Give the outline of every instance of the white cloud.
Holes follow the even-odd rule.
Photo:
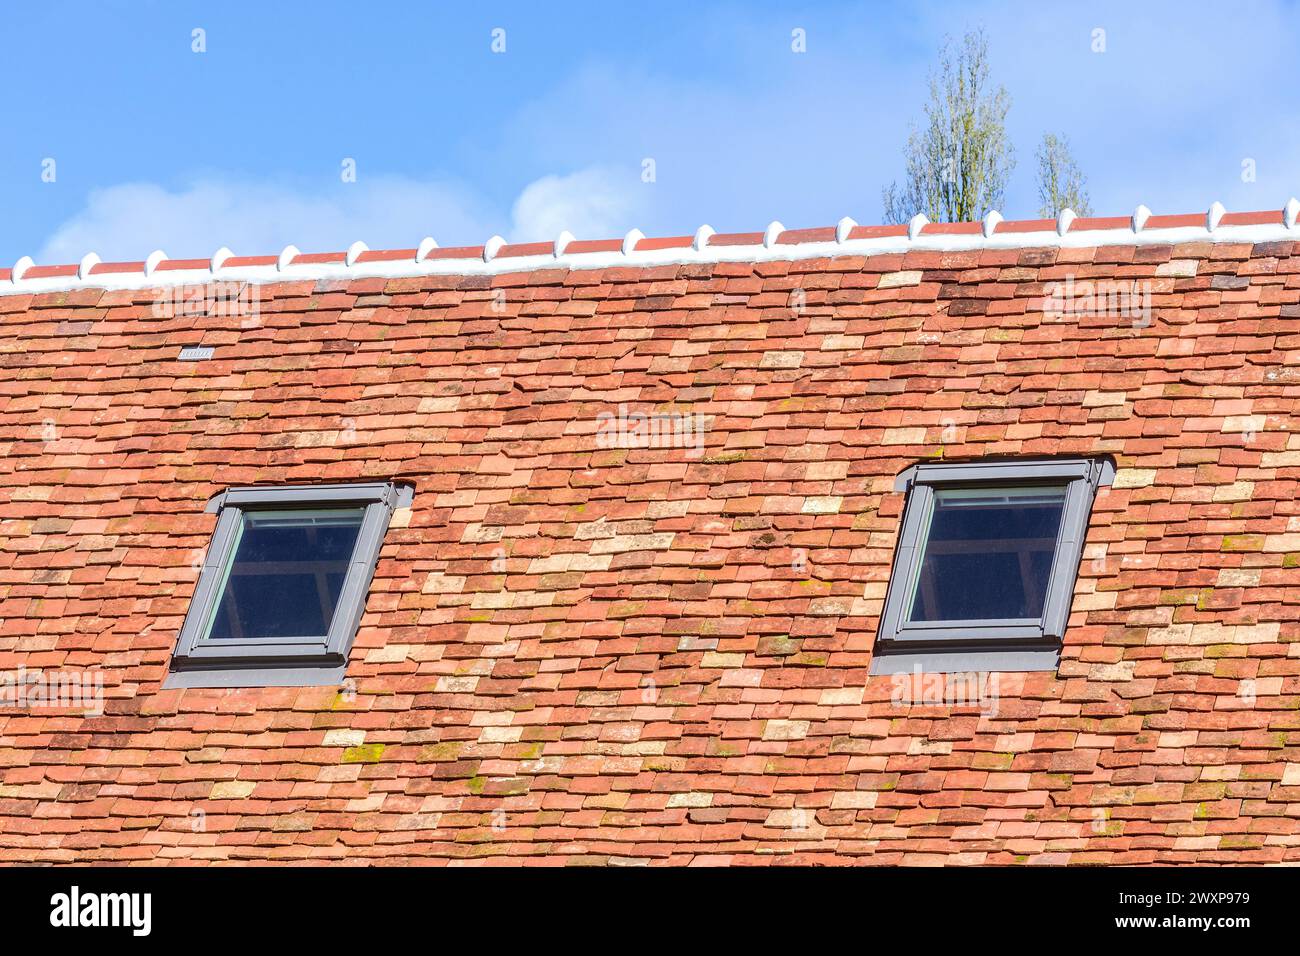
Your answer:
[[[566,176],[548,175],[534,181],[523,190],[514,204],[512,212],[512,238],[516,241],[535,241],[553,238],[566,229],[580,239],[620,237],[637,224],[638,213],[644,212],[645,200],[640,194],[646,187],[635,173],[629,170],[622,173],[608,168],[590,168]]]
[[[389,177],[343,185],[314,194],[283,186],[209,180],[175,191],[150,183],[127,183],[93,191],[83,209],[59,227],[46,242],[39,261],[47,263],[75,262],[91,250],[107,261],[140,258],[159,247],[175,258],[205,257],[224,244],[238,254],[268,254],[293,243],[305,251],[336,251],[360,238],[374,248],[415,246],[423,236],[448,237],[479,242],[492,232],[492,219],[463,192],[450,186]]]
[[[92,191],[84,208],[57,228],[44,245],[37,262],[70,264],[92,250],[106,261],[141,259],[158,247],[174,258],[202,258],[224,245],[238,254],[271,254],[291,243],[306,252],[339,251],[360,238],[372,248],[412,248],[427,234],[444,246],[481,244],[497,231],[520,241],[552,240],[564,228],[583,238],[611,238],[623,235],[636,210],[637,177],[629,172],[626,183],[607,168],[593,168],[562,176],[547,175],[524,187],[513,207],[513,218],[495,209],[464,185],[379,176],[313,193],[283,185],[207,180],[174,191],[152,183],[126,183]]]

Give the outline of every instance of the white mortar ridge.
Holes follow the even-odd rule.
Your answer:
[[[498,254],[501,248],[506,245],[504,238],[499,235],[494,235],[488,239],[483,248],[482,259],[485,264],[491,262]]]
[[[1223,205],[1219,201],[1214,201],[1207,212],[1206,223],[1207,230],[1211,232],[1215,231],[1218,227],[1222,218],[1226,211]]]
[[[633,228],[624,236],[621,246],[621,254],[625,257],[631,256],[636,248],[637,244],[645,238],[644,234],[639,229]]]
[[[419,242],[416,253],[415,260],[416,264],[424,262],[433,251],[438,248],[438,243],[431,237],[425,237]]]
[[[345,264],[350,267],[354,265],[362,253],[369,251],[368,246],[363,242],[359,240],[353,243],[346,252],[345,257]]]
[[[54,292],[85,288],[134,290],[203,282],[220,272],[222,280],[263,284],[288,281],[415,277],[425,275],[494,275],[553,268],[590,269],[700,263],[782,261],[845,256],[869,256],[920,251],[954,252],[975,250],[1054,247],[1079,248],[1132,245],[1168,245],[1199,242],[1255,243],[1300,240],[1300,202],[1293,198],[1278,212],[1276,222],[1250,225],[1224,225],[1225,209],[1218,201],[1209,206],[1202,225],[1146,229],[1151,212],[1144,204],[1137,207],[1127,228],[1076,230],[1079,219],[1071,209],[1062,210],[1053,228],[1009,232],[1002,227],[1015,224],[993,210],[984,217],[979,233],[925,233],[930,221],[920,213],[908,223],[906,235],[851,238],[858,223],[846,216],[835,225],[833,239],[782,243],[781,236],[789,230],[778,221],[770,222],[758,243],[711,245],[715,232],[709,225],[699,226],[689,246],[638,251],[637,247],[646,237],[636,228],[624,235],[619,251],[569,253],[575,236],[564,230],[547,253],[500,257],[499,252],[508,244],[500,235],[489,238],[476,257],[430,258],[440,246],[427,236],[409,258],[366,261],[367,246],[358,240],[347,249],[342,262],[296,263],[302,252],[294,245],[285,246],[274,264],[226,266],[233,253],[223,246],[213,254],[205,267],[157,271],[168,258],[160,249],[150,254],[138,271],[93,273],[102,260],[92,250],[81,259],[75,275],[34,278],[29,273],[36,266],[28,255],[17,260],[8,279],[0,280],[0,295]]]

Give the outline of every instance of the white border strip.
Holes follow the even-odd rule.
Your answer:
[[[564,241],[556,242],[556,253],[502,258],[493,254],[502,242],[494,236],[482,257],[447,259],[412,258],[386,261],[290,265],[282,254],[279,264],[232,267],[223,265],[230,252],[223,249],[213,256],[210,268],[164,271],[135,272],[37,278],[25,278],[27,259],[20,260],[17,279],[0,280],[0,295],[47,293],[79,289],[132,290],[207,284],[215,281],[269,284],[311,280],[337,280],[454,275],[493,275],[561,268],[576,270],[703,263],[788,261],[851,256],[875,256],[916,251],[950,252],[1009,249],[1171,245],[1183,243],[1260,243],[1300,239],[1300,229],[1286,225],[1280,212],[1276,224],[1243,226],[1189,227],[1136,231],[1132,228],[1068,232],[1062,236],[1054,230],[1009,233],[905,236],[782,244],[775,242],[740,245],[691,247],[642,251],[566,254]]]

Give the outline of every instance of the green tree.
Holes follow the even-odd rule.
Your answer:
[[[883,194],[886,221],[903,224],[919,212],[936,222],[974,221],[1001,205],[1009,178],[1015,164],[1014,152],[1005,135],[1005,118],[1011,102],[1004,87],[991,88],[986,39],[982,29],[966,33],[960,47],[955,50],[951,39],[945,41],[936,72],[931,72],[924,130],[912,128],[905,151],[906,173],[902,187],[892,182]]]
[[[1068,139],[1047,132],[1037,150],[1038,170],[1038,188],[1040,203],[1040,215],[1044,218],[1056,218],[1063,209],[1070,209],[1080,216],[1088,216],[1092,213],[1086,187],[1086,181],[1070,153]]]

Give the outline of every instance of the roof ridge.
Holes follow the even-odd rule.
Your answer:
[[[788,260],[831,256],[884,254],[914,250],[954,251],[1042,246],[1084,247],[1204,241],[1262,242],[1299,238],[1300,201],[1293,197],[1279,210],[1230,213],[1216,200],[1204,214],[1156,215],[1140,204],[1129,217],[1080,217],[1067,208],[1055,219],[1007,220],[993,210],[979,222],[933,223],[921,213],[904,225],[861,225],[847,216],[831,227],[791,229],[774,220],[761,232],[721,234],[704,224],[691,236],[648,238],[635,227],[621,239],[578,240],[566,229],[552,242],[510,243],[496,234],[480,246],[442,248],[429,236],[411,249],[371,250],[359,240],[343,252],[305,253],[290,244],[277,255],[238,256],[224,245],[208,259],[171,259],[160,249],[138,262],[105,262],[92,250],[76,264],[38,265],[24,255],[9,269],[0,269],[0,295],[84,288],[142,288],[223,280],[266,283],[325,278],[399,277],[429,274],[493,274],[553,267],[577,269],[701,262]]]

